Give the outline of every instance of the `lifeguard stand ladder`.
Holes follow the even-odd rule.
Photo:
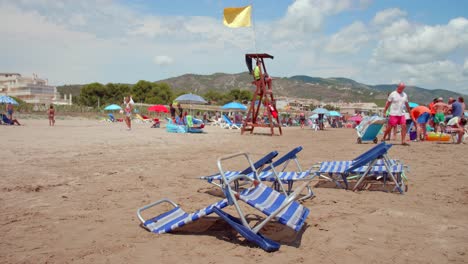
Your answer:
[[[241,134],[249,130],[251,135],[256,127],[270,127],[271,136],[275,135],[275,126],[279,131],[279,135],[282,135],[281,125],[272,90],[272,82],[270,77],[267,72],[264,59],[267,58],[273,59],[274,57],[268,54],[263,53],[261,54],[246,54],[245,57],[247,66],[254,79],[253,83],[256,87],[246,118],[241,129]],[[260,78],[255,81],[254,68],[252,65],[253,60],[260,61]],[[262,105],[263,104],[266,110],[268,121],[268,123],[263,122],[262,118],[258,119],[259,112]],[[272,122],[276,119],[276,123]]]

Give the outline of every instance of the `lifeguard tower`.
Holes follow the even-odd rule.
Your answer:
[[[279,135],[282,135],[281,125],[279,119],[278,111],[277,111],[272,89],[272,80],[267,72],[264,59],[268,58],[273,60],[274,56],[264,53],[260,54],[246,54],[245,58],[247,66],[254,79],[253,83],[256,87],[246,118],[241,129],[241,135],[248,131],[252,134],[255,128],[258,127],[270,128],[270,132],[272,136],[275,135],[275,128],[279,130]],[[265,108],[263,115],[266,113],[266,118],[258,118],[259,113],[262,106]],[[253,67],[254,60],[256,66]]]

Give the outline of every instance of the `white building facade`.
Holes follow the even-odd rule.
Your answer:
[[[71,96],[67,99],[61,99],[59,94],[55,86],[48,85],[48,80],[39,78],[36,73],[31,77],[24,77],[17,73],[0,73],[0,95],[6,95],[16,97],[28,103],[35,104],[52,104],[72,105],[72,100]]]

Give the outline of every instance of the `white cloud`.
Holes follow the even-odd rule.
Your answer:
[[[313,33],[318,31],[321,29],[326,17],[332,15],[337,14],[351,8],[352,4],[352,0],[297,0],[289,6],[285,16],[274,26],[273,36],[277,38],[287,38],[288,36],[306,33]]]
[[[174,60],[171,57],[163,55],[157,55],[159,56],[155,56],[153,60],[155,64],[160,65],[168,65],[172,64]]]
[[[468,77],[468,58],[466,58],[464,62],[463,70],[463,74]]]
[[[363,44],[367,43],[370,39],[368,31],[366,27],[362,22],[358,21],[342,29],[338,32],[333,35],[325,49],[327,52],[334,53],[354,53],[358,51]]]
[[[268,62],[268,72],[274,76],[288,76],[300,74],[323,77],[347,77],[366,83],[384,83],[393,80],[409,80],[422,87],[439,87],[442,81],[451,82],[452,88],[460,91],[468,85],[468,58],[461,62],[458,58],[467,58],[468,22],[467,18],[456,18],[444,25],[430,26],[409,21],[405,11],[396,8],[384,10],[369,21],[359,21],[345,26],[334,32],[328,32],[327,24],[332,18],[340,21],[342,14],[351,11],[354,16],[369,4],[370,0],[295,0],[285,12],[284,16],[275,20],[256,20],[254,35],[253,28],[232,29],[224,27],[218,18],[205,16],[158,16],[150,13],[146,7],[148,1],[127,2],[108,0],[20,0],[14,1],[0,0],[0,49],[5,51],[0,63],[0,71],[12,71],[26,74],[35,72],[48,78],[52,84],[100,82],[135,82],[141,79],[158,80],[187,73],[208,74],[219,72],[237,73],[246,70],[243,57],[244,53],[265,52],[274,55],[275,59]]]
[[[416,25],[413,25],[407,20],[403,18],[394,22],[388,26],[385,27],[380,30],[380,38],[384,39],[386,38],[390,38],[397,37],[401,35],[405,35],[415,30]]]
[[[444,60],[442,61],[435,61],[433,62],[415,65],[404,65],[400,67],[399,71],[404,79],[408,80],[408,83],[424,87],[424,86],[429,85],[442,89],[455,90],[461,87],[468,81],[468,77],[463,75],[464,67],[448,60]]]
[[[400,34],[396,35],[390,35],[391,30],[383,29],[385,38],[379,41],[378,45],[374,52],[374,56],[378,59],[394,62],[401,63],[415,64],[426,63],[436,60],[444,59],[449,54],[460,48],[468,48],[468,20],[465,18],[452,19],[447,25],[425,26],[405,26],[399,27],[389,26],[400,29],[405,28],[406,32],[400,30]],[[403,22],[395,22],[400,23],[406,24]]]
[[[71,16],[69,22],[71,25],[80,26],[85,26],[87,22],[84,15],[82,14],[75,14]]]
[[[386,9],[377,13],[374,17],[372,21],[373,24],[380,25],[391,23],[396,20],[402,17],[406,16],[407,13],[397,8],[389,8],[391,9]]]

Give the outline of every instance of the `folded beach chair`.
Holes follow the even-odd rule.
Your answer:
[[[336,161],[322,162],[319,169],[315,172],[318,176],[334,183],[339,187],[343,188],[342,183],[346,186],[344,188],[348,189],[349,185],[349,180],[357,180],[354,185],[353,190],[357,190],[365,179],[378,179],[383,178],[385,186],[388,176],[395,185],[393,189],[398,191],[402,194],[404,193],[406,176],[404,175],[405,167],[401,162],[389,159],[387,154],[392,145],[382,142],[359,156],[355,159],[351,161]],[[335,179],[334,176],[341,177],[341,184],[339,180]],[[320,186],[320,182],[315,186]]]
[[[113,114],[111,113],[109,113],[108,116],[109,117],[108,121],[112,122],[116,122],[116,120]]]
[[[233,123],[230,119],[230,118],[223,114],[222,117],[226,124],[225,124],[223,128],[234,129],[232,128],[239,129],[240,129],[240,126],[236,124]]]
[[[161,200],[138,209],[137,214],[144,227],[152,232],[160,234],[172,231],[179,227],[198,219],[213,212],[217,213],[221,218],[225,220],[237,230],[240,234],[267,251],[274,251],[279,249],[279,244],[259,234],[260,230],[269,222],[274,219],[280,223],[289,227],[296,231],[301,229],[310,211],[295,200],[307,183],[307,181],[296,191],[289,197],[270,188],[256,180],[252,180],[252,185],[240,192],[234,191],[230,186],[232,182],[243,177],[250,181],[250,177],[240,174],[228,180],[222,167],[221,162],[225,160],[241,156],[245,156],[249,163],[252,171],[255,171],[254,165],[247,153],[238,153],[224,157],[218,158],[218,167],[223,180],[222,188],[226,198],[191,214],[186,213],[175,203],[167,199]],[[240,201],[262,212],[268,216],[254,227],[250,226],[238,201]],[[146,221],[142,216],[141,212],[164,202],[168,202],[174,206],[173,209],[150,219]],[[237,212],[240,218],[233,217],[221,210],[221,209],[229,205],[234,205]]]

